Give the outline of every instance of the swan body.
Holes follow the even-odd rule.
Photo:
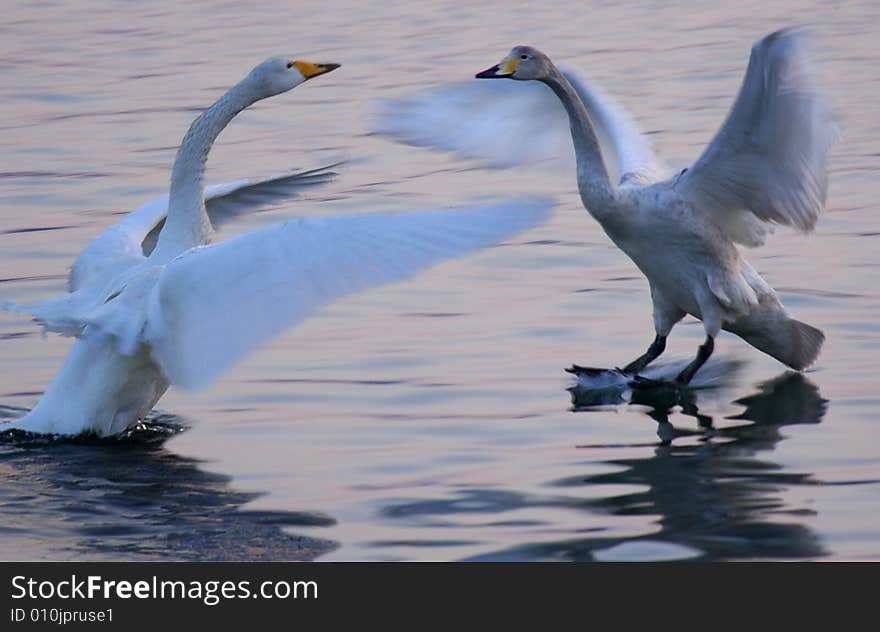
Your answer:
[[[755,44],[740,92],[723,126],[697,161],[678,175],[660,180],[642,145],[633,145],[631,130],[609,126],[546,55],[530,46],[516,46],[501,63],[478,74],[477,78],[503,78],[541,82],[551,89],[566,111],[576,156],[578,189],[584,205],[616,245],[630,257],[650,282],[656,337],[647,352],[622,369],[636,375],[663,352],[670,329],[688,313],[701,320],[707,337],[696,357],[676,378],[677,385],[686,385],[712,353],[716,336],[722,328],[737,334],[752,345],[799,371],[814,363],[825,337],[820,330],[790,317],[775,292],[740,254],[737,244],[753,247],[763,244],[771,223],[788,225],[805,232],[812,230],[825,204],[827,188],[827,155],[836,131],[829,107],[816,87],[804,50],[804,32],[790,29],[772,33]],[[606,165],[605,146],[596,129],[611,130],[621,177],[614,177]]]
[[[30,313],[46,330],[76,337],[74,345],[40,400],[25,416],[3,426],[37,433],[110,435],[121,432],[147,414],[171,385],[194,389],[207,384],[256,347],[335,298],[365,288],[404,279],[429,266],[501,240],[544,219],[552,203],[545,199],[478,207],[292,220],[211,244],[216,226],[229,218],[328,179],[333,173],[320,170],[202,188],[202,178],[208,153],[216,137],[236,114],[255,101],[288,91],[304,81],[337,68],[337,64],[314,64],[277,56],[262,63],[195,120],[181,144],[172,171],[169,194],[139,207],[91,241],[73,264],[69,279],[70,294],[25,306],[2,304],[4,310]]]

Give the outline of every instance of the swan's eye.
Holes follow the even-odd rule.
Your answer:
[[[527,54],[521,54],[520,57],[521,60],[527,60],[531,57]]]
[[[287,63],[287,67],[288,69],[292,68],[295,64],[295,62],[293,61],[291,61]]]

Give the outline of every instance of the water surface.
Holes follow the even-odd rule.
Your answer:
[[[192,118],[260,60],[281,52],[344,65],[336,72],[246,111],[223,133],[209,160],[209,181],[220,181],[349,159],[338,180],[235,227],[239,231],[288,217],[446,205],[537,193],[559,196],[550,222],[493,249],[442,265],[409,281],[342,300],[259,351],[203,392],[169,391],[151,425],[120,442],[16,442],[0,445],[0,530],[4,537],[3,559],[593,560],[876,559],[880,556],[880,485],[878,269],[876,86],[880,84],[874,31],[880,12],[877,3],[605,3],[560,2],[536,11],[531,3],[389,2],[379,6],[340,2],[155,2],[145,6],[89,0],[7,6],[0,41],[6,113],[0,131],[0,300],[30,301],[64,291],[67,268],[85,243],[124,212],[165,191],[174,150]],[[374,101],[465,78],[497,61],[513,44],[530,43],[582,69],[631,109],[663,158],[679,169],[695,158],[722,121],[738,87],[753,40],[794,20],[815,26],[826,81],[844,116],[844,136],[833,151],[828,211],[807,238],[782,230],[748,257],[798,317],[825,330],[828,340],[816,367],[799,376],[725,333],[716,348],[713,385],[684,397],[600,401],[576,389],[563,368],[573,363],[613,367],[640,355],[653,336],[647,283],[581,208],[571,174],[521,168],[493,171],[454,156],[403,146],[370,132]],[[51,380],[70,344],[19,317],[0,316],[0,420],[22,415]],[[688,320],[673,331],[669,360],[685,360],[702,340],[701,326]]]

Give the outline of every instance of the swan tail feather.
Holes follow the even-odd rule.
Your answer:
[[[824,333],[819,329],[790,317],[783,309],[763,305],[723,328],[738,335],[751,345],[792,368],[799,371],[807,368],[813,364],[819,355],[825,339]]]

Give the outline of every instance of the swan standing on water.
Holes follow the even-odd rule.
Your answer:
[[[234,116],[256,101],[288,91],[303,82],[336,69],[339,64],[315,64],[277,56],[261,63],[194,121],[181,144],[173,166],[167,203],[161,198],[138,209],[102,233],[85,248],[70,272],[70,294],[26,306],[0,305],[7,310],[31,313],[46,330],[78,337],[48,389],[27,415],[2,427],[33,432],[72,435],[90,432],[105,436],[121,432],[147,414],[171,384],[191,389],[207,384],[259,344],[301,320],[319,306],[341,296],[371,286],[401,280],[446,258],[461,255],[505,238],[544,219],[552,203],[544,199],[494,206],[295,220],[257,230],[211,246],[212,217],[221,217],[224,205],[252,202],[247,197],[282,194],[326,178],[326,172],[313,172],[254,182],[238,182],[202,190],[203,169],[212,143]]]
[[[565,108],[576,155],[578,187],[583,204],[617,246],[629,256],[648,279],[654,308],[655,339],[645,353],[621,369],[625,375],[636,375],[664,351],[670,330],[688,313],[702,320],[706,337],[693,361],[676,376],[675,386],[686,386],[713,352],[715,338],[721,329],[733,332],[753,346],[799,371],[814,363],[825,338],[820,330],[790,317],[775,292],[740,254],[737,244],[753,247],[763,244],[771,222],[791,226],[805,232],[812,230],[825,203],[827,186],[826,158],[836,130],[829,108],[814,84],[804,51],[803,32],[783,29],[755,43],[740,92],[723,126],[697,161],[689,168],[669,179],[658,179],[644,143],[633,142],[630,130],[615,134],[614,120],[600,120],[600,128],[611,132],[611,144],[616,151],[620,175],[619,180],[612,180],[606,167],[602,145],[584,99],[545,54],[529,46],[516,46],[501,63],[475,75],[479,78],[503,78],[538,81],[549,87]],[[568,371],[590,373],[590,369],[574,366]]]

